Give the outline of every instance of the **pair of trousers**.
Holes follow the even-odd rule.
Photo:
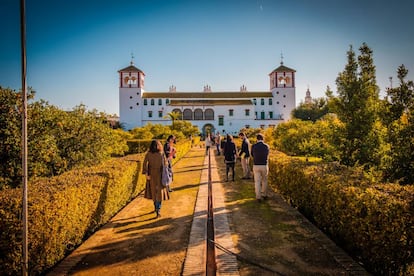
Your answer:
[[[244,176],[243,174],[243,178],[244,177],[250,178],[251,176],[250,168],[249,163],[250,157],[247,157],[243,158],[242,156],[241,160],[241,164]]]
[[[161,206],[161,201],[154,201],[154,206],[155,212],[159,213]]]
[[[269,168],[268,170],[268,165],[253,165],[253,172],[254,176],[255,188],[256,199],[262,199],[262,197],[267,197],[268,185],[268,174]]]

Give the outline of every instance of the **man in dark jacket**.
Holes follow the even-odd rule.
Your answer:
[[[267,199],[268,195],[268,164],[269,150],[269,146],[263,142],[264,138],[262,134],[257,134],[257,143],[253,145],[251,150],[251,154],[253,158],[253,170],[255,185],[255,192],[257,201],[260,202],[264,199]]]

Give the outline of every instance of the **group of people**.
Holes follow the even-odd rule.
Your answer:
[[[217,154],[218,155],[222,154],[221,153],[220,149],[222,142],[222,138],[219,132],[218,131],[216,135],[208,134],[205,139],[206,155],[207,155],[211,147],[215,145],[216,146]]]
[[[172,160],[176,155],[176,148],[174,147],[175,141],[175,136],[171,135],[167,139],[166,143],[163,146],[159,140],[153,140],[150,145],[149,149],[145,156],[143,164],[142,173],[146,175],[146,185],[144,197],[148,199],[152,199],[154,203],[154,211],[158,219],[161,216],[160,211],[162,201],[170,199],[169,193],[173,192],[169,184],[164,187],[162,183],[162,170],[166,167],[168,170],[171,177],[173,179],[172,164]]]
[[[240,157],[243,174],[242,179],[251,179],[250,162],[250,157],[253,157],[253,173],[255,185],[255,192],[257,201],[261,202],[263,199],[267,199],[268,195],[268,168],[269,146],[264,141],[264,136],[261,134],[257,134],[257,142],[250,147],[249,141],[244,132],[239,133],[239,138],[242,139],[241,148],[238,152],[232,136],[233,135],[227,134],[226,140],[223,145],[223,149],[224,161],[226,165],[226,181],[229,181],[229,173],[231,169],[232,180],[235,181],[235,164],[238,156]]]
[[[268,197],[268,166],[269,146],[264,143],[264,138],[262,134],[257,134],[257,142],[250,147],[250,143],[245,133],[241,132],[239,136],[242,141],[240,150],[238,151],[232,135],[227,134],[225,141],[215,141],[219,155],[221,147],[222,149],[226,166],[226,181],[229,181],[229,174],[231,170],[232,181],[235,181],[235,166],[237,157],[240,157],[243,174],[242,179],[251,179],[250,162],[250,157],[253,157],[253,174],[254,178],[256,199],[260,202]],[[171,178],[173,178],[172,165],[172,159],[176,157],[175,137],[171,134],[163,146],[159,140],[153,140],[150,145],[149,149],[144,158],[142,173],[146,175],[146,187],[144,197],[148,199],[152,199],[154,203],[154,211],[158,219],[161,215],[160,212],[162,200],[168,200],[172,191],[170,185],[163,186],[162,181],[162,171],[166,168],[170,173]],[[212,145],[210,136],[206,136],[206,152],[207,154]]]

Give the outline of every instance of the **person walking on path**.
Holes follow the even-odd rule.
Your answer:
[[[167,159],[168,163],[168,168],[170,172],[170,174],[173,180],[172,162],[172,159],[176,157],[176,149],[174,146],[176,139],[174,135],[169,135],[164,146],[164,153]],[[167,187],[169,192],[172,192],[171,186],[169,184]]]
[[[253,145],[251,150],[251,154],[253,158],[253,170],[255,186],[255,192],[257,201],[260,202],[264,199],[267,199],[268,195],[268,175],[269,167],[268,169],[269,146],[263,142],[264,138],[262,134],[257,134],[257,143]]]
[[[215,142],[217,151],[217,155],[220,155],[221,153],[220,149],[221,143],[221,136],[219,132],[218,131],[215,138]]]
[[[169,200],[169,193],[167,189],[162,185],[161,178],[163,166],[168,166],[167,161],[165,156],[162,150],[163,148],[162,144],[157,140],[153,140],[150,145],[149,151],[146,154],[144,159],[142,173],[146,175],[147,182],[144,197],[148,199],[152,199],[154,202],[154,211],[158,219],[161,216],[160,213],[161,204],[163,200]]]
[[[250,159],[250,155],[249,148],[250,144],[245,133],[241,132],[239,134],[240,139],[242,139],[241,149],[239,153],[239,155],[241,159],[241,163],[243,172],[243,176],[242,179],[251,179],[251,175],[249,163]]]
[[[205,139],[206,155],[208,155],[208,153],[212,144],[212,141],[211,136],[212,135],[208,134]]]
[[[231,168],[232,174],[232,181],[236,180],[235,179],[235,168],[234,170],[237,154],[237,149],[235,144],[233,140],[233,136],[229,134],[227,134],[226,142],[224,143],[223,152],[224,157],[224,161],[226,165],[226,182],[229,181],[229,172]]]

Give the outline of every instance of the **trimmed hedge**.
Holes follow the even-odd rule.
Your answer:
[[[144,152],[148,150],[149,147],[152,140],[152,139],[147,140],[139,139],[132,139],[127,141],[128,150],[128,154],[144,153]]]
[[[40,178],[30,181],[29,188],[28,202],[29,222],[28,220],[30,274],[38,274],[51,267],[59,261],[83,241],[88,236],[107,221],[140,192],[144,189],[145,181],[144,177],[139,177],[141,170],[141,164],[138,160],[138,155],[116,159],[112,159],[100,165],[86,169],[71,171],[52,178]],[[0,226],[1,240],[0,249],[2,257],[0,257],[0,270],[7,274],[18,274],[21,268],[21,211],[22,189],[9,189],[0,192]]]
[[[145,188],[145,177],[141,174],[142,168],[142,155],[135,154],[120,158],[114,158],[105,162],[100,165],[84,169],[74,170],[52,178],[39,178],[30,181],[28,199],[28,217],[29,265],[30,275],[35,275],[43,273],[52,267],[72,251],[97,229],[104,224]],[[2,274],[7,275],[21,274],[22,241],[22,224],[21,219],[22,189],[7,189],[0,191],[0,270]],[[185,155],[191,148],[191,141],[185,141],[178,144],[175,162]]]
[[[153,139],[145,139],[147,140],[139,139],[132,139],[127,141],[127,145],[129,149],[128,152],[130,154],[143,153],[147,151]],[[200,136],[195,136],[197,137],[193,137],[191,141],[190,140],[186,140],[178,142],[177,146],[177,150],[181,149],[183,145],[187,145],[189,142],[189,146],[197,144],[201,143],[200,142]],[[165,141],[160,140],[163,145],[164,145]],[[186,150],[183,151],[186,153]]]
[[[403,186],[396,184],[381,184],[371,183],[364,175],[362,171],[342,166],[336,163],[311,163],[292,158],[278,153],[270,160],[269,183],[285,197],[291,204],[295,206],[307,217],[330,236],[336,242],[356,258],[360,259],[368,270],[376,274],[396,275],[408,273],[413,273],[414,261],[414,186]]]

